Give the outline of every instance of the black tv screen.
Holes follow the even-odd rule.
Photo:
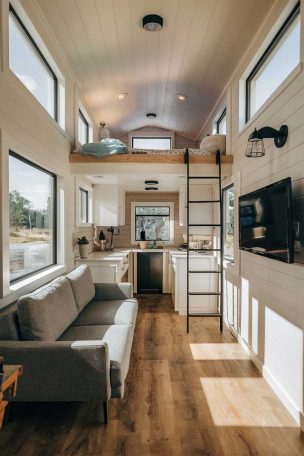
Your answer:
[[[291,213],[291,178],[285,179],[250,193],[243,195],[239,198],[239,243],[240,249],[289,263],[293,262],[292,222]]]

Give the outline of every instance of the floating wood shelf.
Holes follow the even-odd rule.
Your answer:
[[[184,164],[184,159],[183,155],[171,155],[157,154],[153,155],[149,154],[130,154],[114,155],[100,158],[90,155],[86,156],[76,153],[70,153],[70,163],[118,163],[135,163],[144,164],[148,163],[161,164]],[[194,164],[215,164],[215,156],[205,155],[190,155],[190,162]],[[221,160],[223,165],[233,163],[233,155],[222,155]]]

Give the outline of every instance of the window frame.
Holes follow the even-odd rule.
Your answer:
[[[249,122],[249,121],[254,115],[253,113],[251,116],[251,83],[254,78],[266,62],[281,41],[285,34],[296,19],[300,13],[301,9],[301,2],[299,1],[294,7],[286,19],[283,23],[274,37],[247,77],[245,81],[245,123]],[[264,104],[268,100],[265,100]]]
[[[227,108],[225,107],[219,117],[216,121],[216,134],[220,134],[219,129],[220,131],[220,125],[222,121],[226,116],[227,118]]]
[[[33,94],[32,95],[53,119],[58,123],[59,118],[58,113],[58,78],[51,66],[43,54],[30,33],[26,27],[18,14],[10,2],[9,5],[9,14],[12,14],[18,23],[21,29],[24,33],[28,39],[33,49],[38,55],[45,67],[52,77],[54,82],[54,116],[51,115],[47,110]],[[17,77],[12,69],[11,72]],[[20,81],[25,87],[25,85]],[[9,51],[10,53],[10,48]]]
[[[234,190],[234,216],[235,214],[235,184],[236,183],[232,182],[226,186],[222,188],[222,211],[223,215],[222,219],[223,229],[223,238],[222,253],[223,259],[233,264],[235,263],[236,252],[235,251],[235,224],[234,222],[233,241],[233,258],[229,258],[228,256],[225,256],[225,249],[226,229],[226,221],[225,200],[225,196],[224,198],[225,193],[229,191],[232,187]]]
[[[84,188],[80,186],[79,186],[78,190],[79,192],[79,196],[78,194],[79,200],[79,223],[82,224],[89,224],[89,191]],[[85,193],[86,208],[86,219],[84,222],[80,220],[81,210],[81,203],[82,199],[81,198],[81,194],[82,192]]]
[[[156,241],[163,242],[167,242],[167,243],[171,241],[170,230],[171,210],[171,209],[170,205],[166,204],[158,205],[148,204],[150,205],[142,205],[138,203],[135,207],[134,214],[134,227],[135,231],[134,238],[136,242],[140,242],[140,239],[136,239],[136,235],[137,217],[147,216],[149,215],[136,214],[136,209],[139,207],[143,207],[154,208],[159,207],[163,208],[164,207],[169,209],[169,213],[166,215],[159,215],[156,217],[168,217],[169,219],[169,239],[161,240],[156,239],[148,240],[148,242],[152,242]]]
[[[80,107],[78,110],[78,119],[79,121],[79,117],[85,125],[86,129],[86,143],[89,143],[90,137],[90,126],[89,122],[86,117],[83,113]],[[78,141],[80,145],[79,134],[79,127],[78,129]]]
[[[170,136],[138,136],[134,135],[133,137],[132,135],[132,143],[131,147],[134,148],[134,139],[169,139],[170,141],[170,151],[172,148],[172,137]],[[145,150],[144,148],[143,150]]]
[[[35,168],[42,172],[46,173],[53,178],[53,221],[52,225],[53,233],[53,262],[50,264],[42,268],[40,268],[32,272],[26,274],[13,280],[9,279],[10,286],[11,286],[29,277],[33,276],[42,271],[44,271],[57,265],[57,247],[58,243],[57,222],[57,175],[35,163],[22,156],[10,149],[9,150],[9,157],[13,157],[21,161],[26,164]]]

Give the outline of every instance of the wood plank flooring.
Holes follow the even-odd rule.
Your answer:
[[[291,456],[304,454],[304,438],[296,424],[253,365],[227,330],[221,336],[216,319],[191,319],[191,335],[185,334],[185,320],[174,313],[170,295],[156,296],[139,296],[140,309],[135,335],[131,362],[124,400],[110,400],[109,423],[106,427],[98,421],[98,409],[96,404],[66,403],[34,404],[17,404],[14,421],[0,432],[0,456],[113,456],[122,455],[133,456],[206,455],[211,456],[274,455]]]

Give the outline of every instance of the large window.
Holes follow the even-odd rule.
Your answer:
[[[268,47],[256,65],[251,72],[246,81],[246,120],[247,122],[281,84],[297,65],[300,61],[300,3],[298,3]]]
[[[216,133],[219,134],[225,134],[226,136],[226,108],[225,108],[220,116],[216,122]]]
[[[166,150],[171,149],[171,137],[132,137],[132,148],[143,149],[147,149]]]
[[[145,239],[149,241],[170,241],[170,206],[135,206],[135,240],[140,242],[141,238],[141,233],[143,229],[145,232]]]
[[[81,145],[87,143],[89,143],[89,124],[81,110],[79,110],[78,123],[78,140]]]
[[[223,212],[224,234],[224,240],[223,251],[225,259],[233,261],[234,259],[234,186],[230,184],[230,186],[223,189]]]
[[[57,90],[58,82],[55,74],[50,66],[19,17],[10,5],[9,16],[9,64],[10,68],[18,78],[40,103],[55,120],[57,120]]]
[[[46,268],[56,263],[56,176],[10,151],[9,162],[9,239],[10,261],[10,281],[13,282]]]

